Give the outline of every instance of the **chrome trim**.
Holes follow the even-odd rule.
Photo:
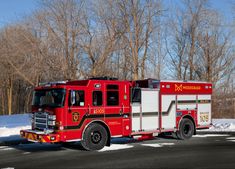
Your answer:
[[[71,140],[67,140],[64,142],[74,142],[81,141],[81,139],[75,139]]]
[[[40,131],[44,133],[42,134],[49,134],[54,132],[53,125],[50,125],[48,124],[50,120],[51,122],[55,121],[53,117],[53,120],[48,118],[50,117],[48,116],[55,116],[53,115],[49,115],[49,113],[45,112],[35,112],[32,117],[32,121],[35,129],[34,131]]]
[[[27,129],[29,130],[24,130],[24,132],[29,132],[35,134],[46,134],[42,131],[36,130]]]

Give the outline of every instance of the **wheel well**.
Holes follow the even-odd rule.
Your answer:
[[[186,118],[192,121],[194,126],[194,135],[196,135],[196,125],[194,119],[189,115],[187,115],[183,117],[183,119],[187,119]]]
[[[104,122],[100,121],[95,121],[89,124],[95,123],[99,124],[105,128],[107,132],[108,136],[108,138],[106,146],[110,146],[111,142],[111,136],[110,131],[108,127]]]

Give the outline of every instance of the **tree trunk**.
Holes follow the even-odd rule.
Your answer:
[[[4,95],[4,92],[2,88],[1,91],[1,102],[2,106],[0,107],[2,107],[1,114],[3,114],[4,116],[5,112],[5,102],[4,97],[5,99]]]
[[[134,71],[133,69],[133,78],[132,76],[133,80],[138,80],[139,76],[138,78],[139,72],[139,66],[138,65],[139,61],[138,57],[138,53],[139,52],[135,51],[136,52],[132,54],[133,58],[133,65],[134,63],[133,67]],[[134,49],[136,50],[138,49]]]
[[[31,96],[31,92],[30,91],[26,94],[26,98],[25,102],[26,102],[25,106],[24,113],[27,112],[31,111],[31,103],[32,97]]]
[[[141,79],[144,79],[145,77],[145,60],[142,60],[141,69]]]
[[[235,102],[234,98],[232,98],[233,102],[233,118],[235,118]]]
[[[133,80],[138,80],[138,70],[139,72],[138,64],[138,60],[137,63],[134,64],[134,69],[133,76]]]
[[[7,91],[8,106],[8,115],[11,115],[12,113],[12,96],[13,86],[12,77],[10,77],[9,80],[9,85]]]
[[[193,80],[193,75],[194,67],[193,69],[194,65],[193,66],[194,62],[193,64],[194,61],[194,52],[195,48],[194,50],[195,46],[195,39],[194,35],[195,37],[194,30],[192,30],[191,35],[191,43],[189,57],[189,80]]]

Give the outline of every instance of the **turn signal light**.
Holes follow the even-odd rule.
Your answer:
[[[51,141],[55,141],[56,137],[55,136],[51,136],[50,139]]]
[[[21,131],[20,134],[23,138],[25,135],[23,131]]]

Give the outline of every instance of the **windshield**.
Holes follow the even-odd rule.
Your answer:
[[[51,89],[47,90],[38,90],[34,91],[33,102],[32,106],[40,106],[57,107],[62,107],[64,105],[65,95],[65,90],[63,89]]]

